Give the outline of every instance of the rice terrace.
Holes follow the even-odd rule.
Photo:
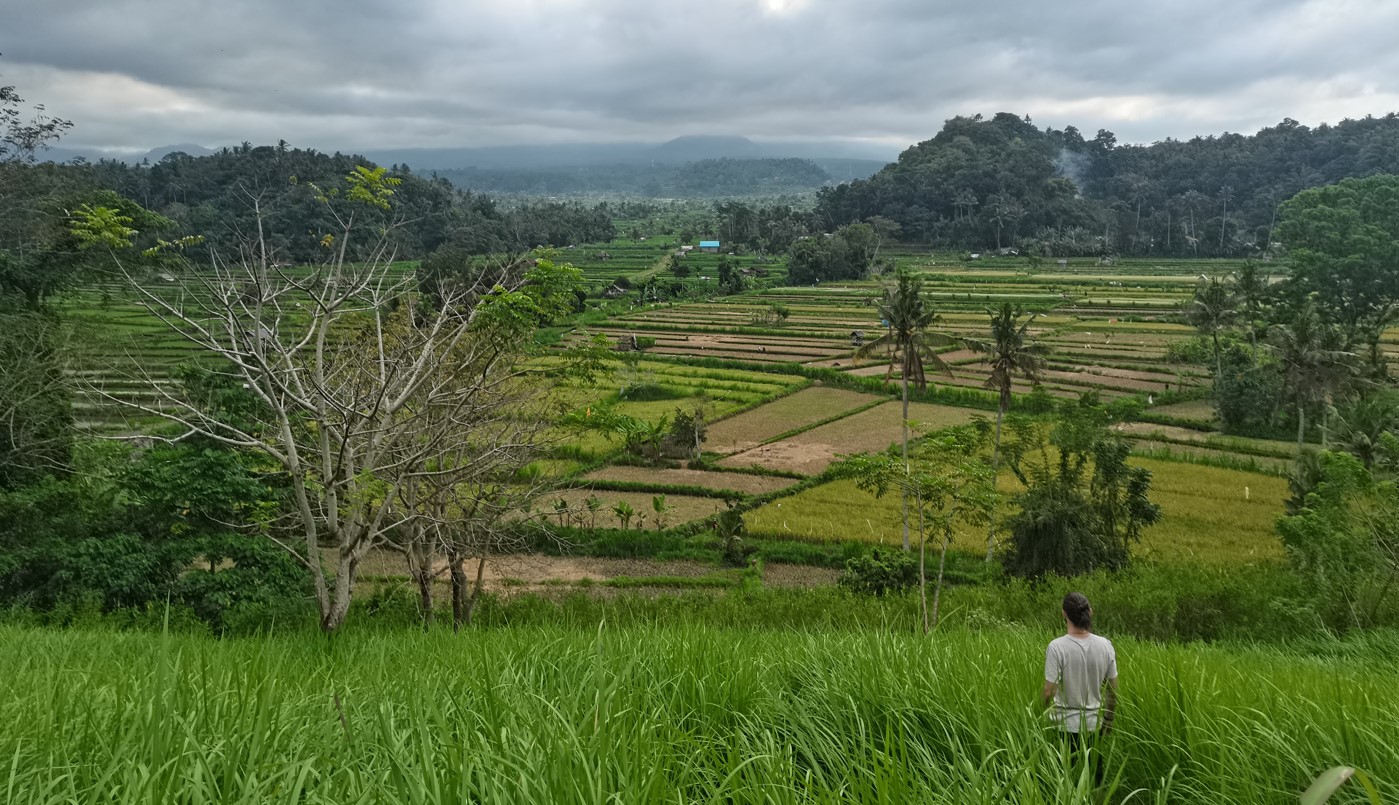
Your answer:
[[[71,124],[33,112],[6,86],[0,196],[0,777],[4,803],[148,802],[643,803],[1300,803],[1397,801],[1399,782],[1399,175],[1394,118],[1137,146],[1034,125],[1021,115],[958,117],[893,162],[744,156],[550,166],[396,164],[294,147],[245,145],[142,162],[38,161]],[[1324,146],[1345,156],[1293,170]]]

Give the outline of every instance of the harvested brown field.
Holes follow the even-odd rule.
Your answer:
[[[765,441],[797,428],[812,424],[877,401],[878,397],[845,390],[813,386],[738,415],[715,423],[709,427],[705,446],[707,450],[723,454],[730,454],[755,447]]]
[[[851,454],[883,450],[900,439],[902,420],[901,404],[889,402],[772,444],[763,445],[727,458],[720,464],[734,467],[753,466],[812,475],[822,473],[841,454]],[[969,421],[976,412],[972,410],[929,404],[912,404],[908,417],[917,424],[917,431],[924,432]]]
[[[719,490],[728,490],[751,495],[757,495],[780,490],[796,483],[795,479],[734,472],[623,466],[611,466],[583,475],[583,481],[596,480],[682,486],[696,486]],[[598,496],[607,496],[608,492],[597,492]]]

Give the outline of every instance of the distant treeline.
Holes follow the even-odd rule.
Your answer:
[[[199,249],[233,257],[252,247],[261,215],[270,260],[291,263],[308,263],[323,256],[325,235],[338,231],[330,207],[316,200],[321,193],[343,192],[345,176],[359,166],[373,166],[363,157],[291,148],[284,143],[274,146],[243,145],[196,158],[176,151],[153,164],[130,165],[113,161],[68,164],[10,165],[5,167],[0,245],[16,262],[22,254],[50,260],[62,250],[66,213],[103,191],[112,191],[173,222],[172,233],[202,235],[205,240]],[[615,236],[614,213],[607,205],[549,202],[526,203],[505,209],[483,195],[460,191],[444,179],[419,176],[399,165],[389,172],[400,179],[390,211],[363,210],[360,214],[380,217],[375,223],[390,228],[398,259],[420,258],[447,244],[476,254],[523,251],[539,246],[557,246],[610,240]],[[21,271],[17,264],[0,273]]]
[[[767,158],[755,159],[722,158],[701,160],[680,165],[664,164],[639,165],[631,164],[597,165],[540,169],[520,169],[467,168],[437,171],[438,175],[465,189],[482,192],[542,195],[612,194],[657,198],[709,198],[777,195],[810,192],[834,182],[833,175],[812,160]],[[847,171],[868,176],[879,163],[862,163],[867,170],[860,171],[852,159],[841,162],[842,179]]]
[[[1182,140],[1169,139],[1149,145],[1120,145],[1106,129],[1087,139],[1075,127],[1038,129],[1026,118],[1003,112],[987,120],[978,116],[951,118],[937,135],[906,150],[897,160],[870,178],[821,190],[816,215],[825,230],[878,216],[899,224],[902,239],[946,247],[979,250],[1013,247],[1051,257],[1097,253],[1212,257],[1260,254],[1271,249],[1277,206],[1303,189],[1380,173],[1399,173],[1399,116],[1370,117],[1311,128],[1290,119],[1252,135],[1228,134]]]

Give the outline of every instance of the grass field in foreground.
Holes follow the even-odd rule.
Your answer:
[[[0,627],[1,788],[12,805],[65,802],[420,803],[837,803],[1089,803],[1088,782],[1066,762],[1035,705],[1047,631],[940,632],[930,639],[888,634],[806,634],[690,628],[568,631],[554,628],[345,636],[332,642],[306,635],[223,641],[136,633],[43,632]],[[1399,784],[1399,750],[1391,715],[1399,709],[1399,677],[1393,668],[1358,659],[1306,659],[1268,651],[1118,641],[1123,696],[1115,734],[1102,744],[1109,778],[1121,776],[1110,801],[1155,802],[1270,803],[1291,801],[1324,768],[1347,763],[1367,769],[1387,793]]]
[[[1288,494],[1285,478],[1187,463],[1132,457],[1129,463],[1149,469],[1153,474],[1151,499],[1162,507],[1162,520],[1145,531],[1137,555],[1158,560],[1229,564],[1282,558],[1282,551],[1273,527]],[[747,528],[754,536],[821,541],[855,540],[896,545],[901,543],[900,497],[895,492],[878,499],[856,487],[853,481],[833,481],[769,503],[746,515]],[[962,528],[956,536],[956,546],[963,550],[985,550],[985,528]],[[1013,492],[1019,487],[1009,473],[1002,473],[1002,491]],[[1015,510],[1007,503],[1002,519]]]

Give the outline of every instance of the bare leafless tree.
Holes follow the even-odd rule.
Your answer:
[[[359,168],[340,190],[314,190],[333,212],[339,231],[323,236],[327,260],[304,271],[271,265],[256,198],[257,235],[236,260],[216,256],[210,265],[183,271],[176,292],[146,286],[114,253],[114,261],[148,311],[211,358],[216,372],[256,400],[235,414],[181,387],[150,382],[154,402],[95,393],[178,425],[178,432],[157,437],[173,441],[196,435],[262,454],[281,467],[290,491],[295,538],[278,540],[309,568],[323,631],[338,630],[348,614],[358,567],[373,550],[390,545],[396,533],[429,519],[428,508],[405,503],[405,493],[426,483],[449,489],[472,478],[474,462],[441,460],[463,443],[488,454],[495,438],[509,438],[511,429],[493,426],[500,415],[488,412],[526,377],[518,361],[536,323],[562,310],[563,287],[577,281],[576,271],[541,260],[517,260],[500,269],[439,286],[432,305],[418,304],[415,276],[395,266],[392,229],[381,226],[353,253],[349,245],[361,234],[356,215],[364,209],[388,210],[395,182],[380,169]]]

